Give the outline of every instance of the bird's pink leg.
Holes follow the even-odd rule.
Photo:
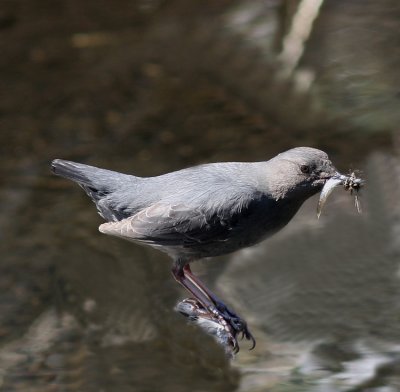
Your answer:
[[[172,272],[176,280],[190,292],[203,306],[211,314],[217,319],[219,323],[225,327],[227,331],[231,336],[232,344],[236,353],[239,349],[236,337],[237,333],[242,333],[242,336],[252,341],[252,350],[255,346],[255,339],[248,330],[246,322],[226,307],[226,305],[215,296],[191,271],[189,264],[186,264],[182,267],[176,264]]]

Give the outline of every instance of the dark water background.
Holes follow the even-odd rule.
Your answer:
[[[297,63],[280,59],[300,2],[294,0],[240,1],[78,1],[14,0],[0,3],[0,354],[0,391],[267,391],[400,391],[400,298],[399,294],[400,174],[398,126],[400,122],[400,6],[397,1],[324,1]],[[170,276],[170,260],[155,251],[102,235],[96,229],[102,221],[91,202],[77,186],[49,174],[49,162],[55,158],[64,158],[139,175],[154,175],[204,162],[265,160],[285,149],[305,144],[326,150],[340,171],[359,167],[369,182],[362,199],[364,214],[357,216],[350,195],[337,189],[318,222],[315,215],[316,199],[310,200],[287,228],[270,241],[228,257],[198,263],[193,269],[215,290],[246,317],[259,343],[255,350],[248,353],[244,344],[239,356],[231,363],[212,339],[188,324],[171,309],[185,295]]]

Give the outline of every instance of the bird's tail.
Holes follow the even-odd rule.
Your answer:
[[[133,178],[135,177],[124,174],[79,163],[60,159],[56,159],[52,161],[51,166],[53,173],[78,183],[95,202],[104,196],[114,191],[125,182],[125,184],[128,178]]]

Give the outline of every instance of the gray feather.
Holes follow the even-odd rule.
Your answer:
[[[100,226],[100,232],[125,238],[157,247],[175,257],[183,257],[193,259],[227,253],[255,243],[272,234],[287,224],[305,200],[320,189],[322,185],[315,186],[299,171],[302,164],[321,170],[332,170],[326,154],[319,150],[304,147],[290,150],[277,156],[269,161],[249,163],[237,162],[215,163],[197,166],[154,177],[143,178],[124,174],[67,161],[54,160],[52,166],[55,173],[70,179],[81,185],[96,204],[99,212],[108,222]]]

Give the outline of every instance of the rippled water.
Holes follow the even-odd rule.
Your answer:
[[[228,4],[167,2],[118,2],[111,11],[106,3],[70,1],[57,4],[43,2],[5,7],[0,23],[3,29],[1,110],[0,201],[0,390],[128,391],[225,391],[348,390],[396,391],[399,386],[399,230],[400,162],[396,146],[397,108],[391,81],[398,81],[398,49],[392,42],[397,5],[376,7],[388,23],[362,63],[363,71],[357,74],[358,58],[350,55],[355,47],[333,51],[338,68],[327,66],[328,60],[314,57],[328,46],[313,38],[303,61],[317,70],[315,98],[294,92],[294,86],[275,77],[274,40],[279,29],[278,2]],[[78,187],[49,173],[49,162],[54,158],[66,158],[138,175],[154,175],[203,162],[226,160],[263,160],[295,145],[311,145],[325,149],[339,169],[361,168],[369,183],[362,200],[364,215],[357,215],[349,195],[337,190],[331,197],[319,222],[316,218],[316,198],[308,201],[290,225],[270,241],[227,257],[198,263],[192,268],[231,305],[246,317],[258,342],[256,350],[248,352],[245,345],[232,363],[219,346],[172,309],[186,295],[170,275],[170,260],[159,252],[99,234],[97,228],[102,222],[93,205]],[[329,26],[341,32],[341,11],[332,5],[323,9],[316,30],[333,45]],[[393,62],[380,61],[379,50],[392,48]],[[368,68],[370,85],[366,86],[357,79]],[[368,1],[367,13],[358,19],[363,27],[374,5]],[[352,83],[342,86],[344,72]],[[348,13],[357,12],[357,5],[351,3]],[[343,106],[340,90],[350,102]]]

